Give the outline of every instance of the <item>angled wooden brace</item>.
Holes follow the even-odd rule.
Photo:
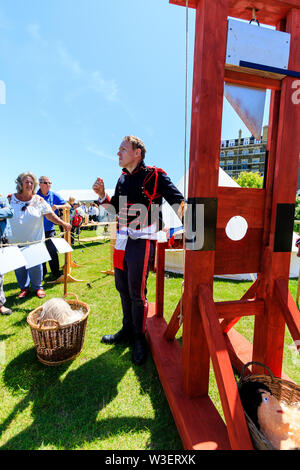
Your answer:
[[[224,318],[224,319],[221,323],[221,327],[223,331],[223,332],[227,333],[239,320],[242,316],[237,316],[237,317],[229,319],[228,318]],[[259,282],[259,279],[256,279],[256,280],[242,297],[241,300],[255,298],[256,293]]]
[[[275,294],[277,299],[280,304],[282,313],[285,319],[287,326],[294,341],[300,342],[300,313],[294,300],[289,290],[287,281],[284,279],[279,279],[275,281]],[[300,347],[297,348],[300,354]]]
[[[238,390],[225,341],[220,325],[213,299],[212,292],[208,285],[199,285],[199,294],[198,301],[204,330],[214,370],[228,432],[230,443],[233,450],[251,450],[253,448]]]
[[[264,300],[256,300],[252,298],[243,298],[240,300],[219,302],[215,302],[215,306],[218,318],[223,319],[221,323],[221,329],[224,324],[227,326],[224,332],[228,332],[241,317],[252,315],[258,316],[264,313]],[[165,339],[169,341],[174,340],[183,320],[183,310],[184,302],[182,296],[176,307],[169,323],[164,334]],[[180,314],[182,314],[182,319],[180,319]]]
[[[169,341],[170,341],[174,340],[177,333],[181,325],[180,320],[180,315],[182,308],[183,310],[183,304],[182,306],[183,301],[181,297],[176,307],[169,323],[166,329],[164,334],[164,338]]]

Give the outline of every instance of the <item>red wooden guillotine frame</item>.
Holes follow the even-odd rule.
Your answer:
[[[246,69],[226,70],[227,16],[251,20],[254,7],[260,23],[272,25],[291,34],[289,69],[300,73],[300,0],[189,0],[188,6],[196,9],[196,18],[189,174],[189,199],[197,198],[206,205],[215,207],[215,227],[208,227],[208,232],[214,231],[216,243],[209,241],[201,251],[186,250],[184,291],[182,303],[178,303],[169,325],[163,318],[163,281],[165,244],[158,244],[157,259],[157,303],[150,305],[147,327],[147,334],[156,366],[185,449],[253,449],[232,369],[240,370],[247,361],[257,361],[270,367],[276,376],[281,376],[285,325],[287,325],[294,341],[300,340],[300,320],[299,311],[289,292],[288,287],[292,229],[292,211],[295,202],[300,148],[300,106],[293,98],[295,78],[287,76],[282,79]],[[224,82],[272,90],[267,151],[266,181],[264,189],[231,188],[218,187],[218,179]],[[214,302],[213,295],[214,274],[258,273],[257,279],[239,301]],[[243,216],[248,224],[248,231],[241,241],[233,241],[226,236],[225,227],[230,218],[237,215]],[[210,360],[212,361],[226,423],[221,418],[209,397],[209,376]],[[233,327],[240,317],[247,315],[255,315],[253,340],[250,344]],[[175,338],[179,325],[177,315],[182,308],[184,318],[182,349]],[[252,365],[253,373],[265,373],[260,366]],[[186,0],[169,0],[173,4],[186,6]]]

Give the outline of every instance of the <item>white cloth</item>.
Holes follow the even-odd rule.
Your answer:
[[[81,207],[83,206],[77,208],[77,210],[79,215],[83,218],[85,218],[86,214],[83,208]]]
[[[79,207],[80,211],[81,209],[83,213],[87,214],[88,212],[86,205],[82,205]]]
[[[99,215],[99,211],[97,207],[93,206],[90,206],[89,209],[89,215],[92,216],[96,215],[97,216]]]
[[[9,238],[9,243],[15,243],[22,244],[27,242],[40,241],[45,238],[44,229],[44,221],[43,216],[53,212],[49,204],[44,199],[37,195],[34,195],[31,200],[26,202],[18,200],[15,195],[12,195],[10,205],[14,210],[14,215],[10,221],[12,234]],[[23,209],[25,205],[26,209]]]

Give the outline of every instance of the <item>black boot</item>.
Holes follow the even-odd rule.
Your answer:
[[[131,342],[132,340],[132,335],[126,330],[122,328],[121,330],[114,334],[109,334],[102,337],[101,342],[107,344],[118,344],[122,343]]]
[[[135,338],[134,346],[133,351],[132,358],[132,362],[136,365],[141,365],[145,363],[147,358],[148,352],[148,347],[147,342],[145,338],[145,336],[140,336]]]

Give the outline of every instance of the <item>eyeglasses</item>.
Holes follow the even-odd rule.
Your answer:
[[[52,183],[53,182],[42,181],[39,183],[44,184],[51,185]]]
[[[21,209],[21,211],[23,211],[24,212],[27,208],[29,204],[30,203],[26,203]]]

